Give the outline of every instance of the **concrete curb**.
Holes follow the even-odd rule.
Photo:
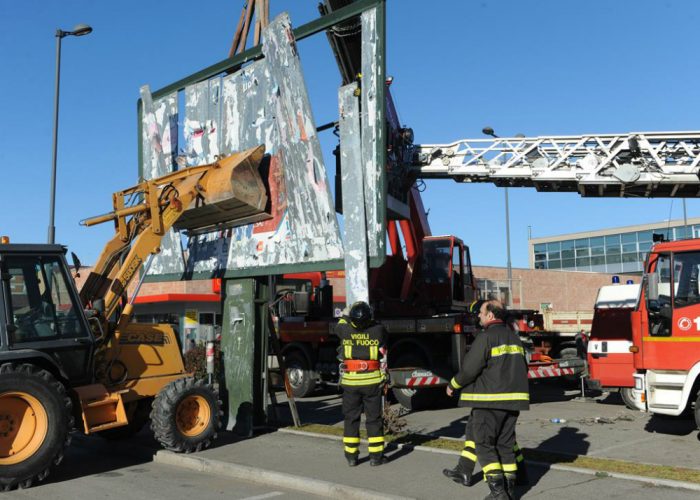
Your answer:
[[[201,472],[220,474],[233,478],[265,485],[273,484],[280,487],[304,492],[323,497],[353,500],[397,500],[407,498],[386,494],[371,490],[358,488],[320,480],[226,462],[190,455],[177,454],[166,450],[159,450],[154,457],[154,462],[168,465],[181,467]]]
[[[552,464],[538,461],[526,460],[529,465],[567,472],[571,472],[589,475],[598,475],[605,474],[605,477],[610,477],[641,482],[658,486],[663,486],[694,491],[700,491],[700,484],[687,482],[642,476],[577,467],[557,464]],[[303,435],[332,440],[337,441],[342,441],[342,437],[318,433],[301,431],[293,429],[281,428],[277,432],[299,435]],[[420,446],[414,446],[402,444],[395,444],[399,449],[406,448],[433,453],[446,454],[456,456],[460,456],[459,452],[428,447]],[[603,459],[605,457],[595,457]],[[456,438],[450,438],[456,440]]]
[[[664,486],[672,488],[684,489],[694,491],[700,491],[700,484],[673,480],[669,480],[644,476],[633,475],[621,473],[589,469],[556,464],[549,464],[545,462],[527,460],[528,464],[551,469],[590,475],[597,475],[603,477],[609,477],[621,479],[637,481],[658,486]]]

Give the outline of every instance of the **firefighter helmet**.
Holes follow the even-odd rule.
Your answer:
[[[353,324],[361,328],[364,328],[370,325],[371,319],[371,311],[370,307],[366,302],[362,301],[358,301],[351,305],[349,316]]]

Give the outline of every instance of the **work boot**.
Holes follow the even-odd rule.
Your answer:
[[[370,466],[380,466],[387,463],[388,461],[387,457],[382,454],[383,455],[375,456],[371,456],[370,459],[370,463],[369,461]]]
[[[530,484],[529,477],[524,462],[519,462],[517,468],[516,475],[515,484],[519,486],[528,485]]]
[[[346,459],[350,467],[354,467],[358,465],[358,457],[356,456],[347,456],[346,454]]]
[[[461,470],[458,466],[453,469],[443,469],[443,474],[455,482],[462,484],[464,486],[471,486],[471,474]]]
[[[516,496],[515,489],[517,482],[517,478],[516,474],[508,473],[504,473],[505,484],[505,488],[508,496],[510,500],[516,500]]]
[[[486,480],[490,490],[490,494],[483,500],[509,500],[509,497],[506,491],[505,486],[505,479],[503,474],[486,474]]]

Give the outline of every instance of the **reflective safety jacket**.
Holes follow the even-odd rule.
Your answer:
[[[381,352],[386,345],[387,332],[381,324],[374,322],[364,330],[355,326],[348,317],[342,317],[336,326],[335,332],[341,342],[338,348],[340,360],[367,360],[380,361],[382,356]],[[341,385],[350,386],[363,386],[382,383],[385,379],[384,372],[379,369],[363,371],[344,371],[341,378]]]
[[[465,356],[461,371],[451,379],[450,386],[456,390],[461,389],[460,401],[462,406],[518,411],[529,409],[528,369],[523,346],[518,336],[501,321],[495,321],[488,324],[483,332],[479,333]]]

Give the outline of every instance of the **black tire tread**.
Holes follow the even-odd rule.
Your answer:
[[[49,474],[52,468],[59,465],[63,460],[65,451],[72,439],[70,432],[74,424],[74,418],[72,412],[73,405],[64,385],[45,369],[29,363],[5,363],[0,366],[0,377],[15,374],[41,379],[44,384],[57,392],[63,403],[63,408],[67,415],[67,429],[52,429],[65,434],[62,444],[46,464],[42,464],[40,470],[29,471],[16,477],[0,476],[0,491],[7,491],[17,488],[25,489],[31,487],[34,483],[43,481]]]
[[[217,391],[203,380],[198,380],[191,377],[186,377],[172,382],[163,388],[153,401],[150,415],[151,423],[151,428],[157,441],[166,449],[181,453],[187,453],[198,452],[209,447],[216,438],[218,432],[221,427],[222,405]],[[205,432],[199,441],[182,435],[178,432],[175,420],[175,412],[177,404],[185,395],[193,392],[204,393],[209,392],[216,404],[211,413],[214,424],[210,432]]]

